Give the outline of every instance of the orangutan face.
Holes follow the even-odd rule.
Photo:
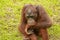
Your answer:
[[[35,25],[35,24],[37,17],[37,11],[35,9],[35,12],[32,8],[28,8],[27,10],[26,8],[25,18],[26,16],[27,22],[30,26],[31,25]]]

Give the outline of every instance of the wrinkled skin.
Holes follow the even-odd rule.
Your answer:
[[[29,5],[25,5],[22,10],[22,8],[21,25],[19,26],[19,30],[23,35],[25,38],[28,38],[26,40],[37,40],[37,37],[38,35],[42,37],[42,40],[49,40],[49,38],[48,38],[48,32],[47,32],[47,28],[51,27],[52,26],[52,21],[50,19],[48,15],[42,6],[35,6],[35,5],[31,5],[30,3]],[[28,16],[30,16],[28,17]],[[33,16],[33,17],[32,16]],[[25,39],[24,40],[25,40]]]

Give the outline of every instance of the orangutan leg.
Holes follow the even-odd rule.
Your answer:
[[[40,35],[42,36],[42,40],[49,40],[48,36],[47,29],[43,28],[45,29],[42,28],[38,31],[40,31],[39,34]]]
[[[31,40],[37,40],[37,36],[34,34],[33,34],[29,36]]]

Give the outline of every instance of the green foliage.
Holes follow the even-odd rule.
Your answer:
[[[49,35],[50,40],[60,40],[60,24],[59,26],[60,22],[59,19],[60,21],[60,13],[59,15],[60,11],[60,1],[58,0],[0,0],[0,40],[22,40],[22,38],[23,38],[21,33],[19,33],[18,28],[20,22],[21,16],[21,11],[22,7],[26,4],[40,5],[42,5],[47,12],[50,16],[53,21],[53,23],[52,27],[48,29]]]

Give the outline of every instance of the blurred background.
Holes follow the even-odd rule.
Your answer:
[[[21,17],[21,13],[22,7],[26,4],[40,5],[42,5],[51,18],[51,19],[53,22],[53,26],[52,27],[48,29],[49,37],[50,40],[60,40],[60,0],[0,0],[0,40],[22,40],[23,36],[22,35],[18,30],[18,25],[19,27]]]

